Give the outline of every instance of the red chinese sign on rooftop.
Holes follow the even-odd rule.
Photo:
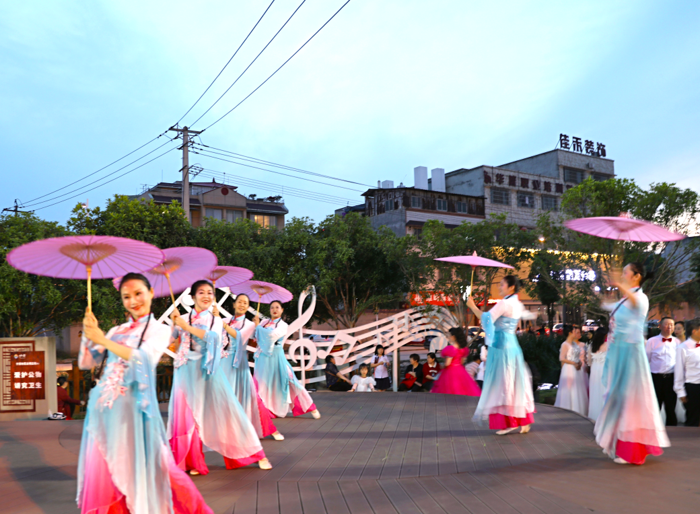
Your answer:
[[[45,399],[45,364],[44,360],[45,352],[41,351],[10,352],[11,399],[16,400],[41,400]]]

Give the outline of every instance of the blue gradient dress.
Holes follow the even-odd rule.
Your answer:
[[[176,462],[184,470],[195,470],[202,474],[209,473],[202,451],[215,451],[223,455],[227,469],[234,469],[262,460],[265,455],[255,429],[241,407],[221,366],[221,334],[223,327],[221,318],[214,316],[208,309],[199,313],[192,312],[185,317],[189,325],[205,330],[205,338],[201,339],[178,328],[174,328],[174,336],[180,339],[180,346],[174,364],[175,368],[169,406],[168,435]]]
[[[609,344],[602,379],[605,390],[603,407],[597,419],[594,430],[596,441],[611,458],[620,457],[629,463],[642,464],[648,454],[661,455],[661,448],[670,446],[664,425],[661,419],[645,349],[644,327],[650,303],[640,287],[634,294],[637,306],[632,306],[631,302],[623,300],[609,307],[614,311],[610,324],[612,336],[608,337]]]
[[[235,395],[260,438],[270,436],[277,431],[270,414],[259,396],[257,387],[248,362],[247,344],[255,329],[255,324],[243,315],[235,318],[227,318],[223,320],[224,325],[228,325],[236,330],[236,338],[222,330],[222,340],[227,343],[222,348],[222,357],[221,366],[231,385]]]
[[[486,335],[486,343],[488,347],[488,362],[485,368],[484,379],[481,395],[473,418],[477,423],[489,419],[489,428],[498,430],[528,425],[534,422],[535,408],[531,376],[515,333],[519,319],[528,314],[516,296],[513,295],[497,303],[489,312],[482,313],[481,323]]]
[[[132,349],[130,360],[124,360],[110,351],[106,360],[103,374],[95,388],[91,389],[84,425],[78,467],[78,483],[77,500],[82,513],[116,511],[137,514],[162,514],[177,512],[211,513],[190,478],[177,467],[170,450],[156,395],[155,378],[158,361],[169,343],[171,329],[159,323],[150,315],[139,320],[112,328],[106,335],[107,339]],[[78,361],[81,369],[89,369],[103,361],[104,347],[94,345],[83,337]]]
[[[294,417],[317,409],[303,385],[299,382],[285,356],[283,342],[287,332],[288,326],[282,319],[277,320],[265,320],[255,329],[255,336],[258,346],[255,356],[255,377],[258,383],[258,390],[264,404],[276,417],[285,418],[291,408]]]

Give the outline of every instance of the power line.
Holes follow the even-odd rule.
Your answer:
[[[231,57],[216,76],[214,79],[190,108],[182,116],[177,122],[176,125],[180,123],[198,103],[213,85],[237,54],[267,13],[273,4],[274,4],[275,0],[273,0],[268,6],[256,23],[242,42]]]
[[[40,205],[45,203],[50,202],[67,195],[71,194],[91,185],[96,183],[132,165],[158,150],[172,141],[170,139],[161,145],[128,164],[116,170],[111,172],[106,175],[91,182],[66,193],[44,200],[40,202],[29,202],[25,207],[33,208],[33,206]]]
[[[260,181],[256,179],[251,179],[246,177],[242,177],[219,171],[208,168],[205,168],[204,171],[210,173],[215,173],[227,179],[232,179],[238,183],[245,183],[250,186],[255,187],[259,185],[277,189],[284,193],[297,193],[324,198],[328,200],[331,200],[336,203],[341,202],[350,202],[355,201],[350,199],[304,189],[296,188],[279,184],[273,184]]]
[[[373,186],[349,180],[313,172],[306,170],[285,165],[253,157],[223,149],[218,148],[201,143],[195,143],[195,145],[208,148],[229,154],[234,158],[240,159],[245,161],[263,164],[292,171],[330,179],[372,188]]]
[[[190,125],[195,125],[200,120],[218,103],[249,69],[256,61],[274,40],[277,36],[280,33],[299,10],[305,2],[307,0],[303,0],[300,4],[280,28],[251,62],[235,80],[213,104],[198,118]]]
[[[246,167],[260,170],[297,179],[298,180],[303,180],[329,186],[357,192],[363,192],[363,191],[342,186],[314,180],[306,178],[302,178],[277,171],[250,165],[239,162],[221,158],[222,157],[216,157],[217,153],[209,150],[199,150],[201,151],[192,150],[193,153],[214,159]]]
[[[114,178],[108,181],[98,185],[86,191],[83,191],[71,197],[64,199],[52,204],[38,208],[33,210],[36,211],[51,207],[82,195],[99,188],[141,168],[146,165],[162,157],[172,151],[177,149],[177,146],[169,149],[163,153],[144,163]]]
[[[35,201],[58,192],[86,179],[113,165],[143,148],[147,146],[161,137],[166,133],[162,133],[139,147],[116,160],[105,166],[63,187],[28,201],[27,204],[33,204]]]
[[[296,55],[338,14],[351,0],[347,0],[313,35],[279,67],[249,94],[231,109],[218,119],[203,130],[207,130],[218,123],[236,109],[266,83],[275,75]]]
[[[228,173],[218,172],[206,169],[200,174],[204,176],[216,178],[225,177],[227,180],[229,177],[234,178],[237,186],[239,184],[247,187],[281,193],[282,196],[289,196],[336,205],[341,204],[350,203],[354,201],[344,198],[327,197],[323,194],[319,194],[309,191],[266,183],[254,180],[250,180],[243,178],[236,178]]]

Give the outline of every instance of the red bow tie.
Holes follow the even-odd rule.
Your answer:
[[[662,338],[662,342],[671,342],[672,340],[672,338]]]
[[[695,348],[696,348],[700,347],[700,343],[696,343]]]

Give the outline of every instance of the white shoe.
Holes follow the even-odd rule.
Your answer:
[[[312,415],[314,419],[320,419],[321,417],[321,415],[317,408],[315,410],[311,412]]]
[[[618,464],[628,464],[630,463],[620,457],[616,457],[613,461]]]
[[[511,432],[517,429],[519,427],[513,427],[511,428],[505,429],[497,431],[496,434],[500,436],[509,434]]]
[[[522,434],[526,434],[530,431],[531,427],[531,425],[526,425],[528,426],[521,426],[520,433]]]
[[[194,470],[190,470],[189,473],[192,476],[196,476],[201,474],[196,470],[192,469]]]
[[[283,435],[278,431],[274,433],[273,432],[272,437],[277,441],[282,441],[285,439]]]
[[[259,466],[260,469],[264,470],[268,470],[272,469],[272,466],[270,462],[267,458],[263,458],[258,462]]]

